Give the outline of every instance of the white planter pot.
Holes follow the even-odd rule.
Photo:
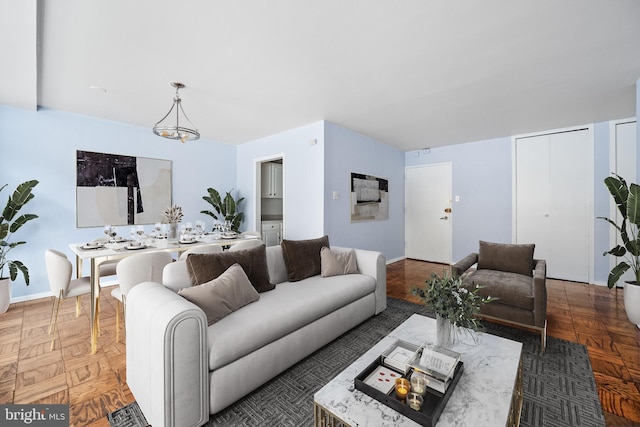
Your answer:
[[[632,284],[626,283],[624,285],[624,299],[625,309],[628,319],[633,323],[640,327],[640,286]]]
[[[8,309],[10,304],[11,296],[11,281],[8,277],[4,279],[0,279],[0,314],[5,313]]]

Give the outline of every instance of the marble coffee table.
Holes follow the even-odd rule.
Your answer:
[[[479,344],[473,346],[472,339],[462,340],[452,348],[461,354],[461,359],[464,363],[464,371],[438,421],[436,426],[471,426],[475,427],[518,426],[522,404],[522,343],[487,334],[480,334]],[[436,343],[436,320],[423,316],[414,314],[321,389],[314,396],[314,416],[315,426],[404,426],[418,426],[415,422],[358,390],[354,387],[354,378],[398,339],[419,345],[428,342]]]

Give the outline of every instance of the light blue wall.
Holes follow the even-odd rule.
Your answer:
[[[12,295],[18,297],[49,292],[43,254],[48,247],[64,251],[71,260],[74,254],[68,249],[68,243],[88,241],[102,236],[101,228],[76,228],[76,201],[75,197],[76,175],[76,149],[172,160],[173,176],[173,202],[183,207],[186,220],[206,219],[211,224],[210,218],[198,213],[209,205],[200,198],[206,194],[206,187],[233,188],[236,181],[236,146],[203,140],[183,144],[153,135],[150,128],[133,126],[64,112],[42,109],[36,112],[0,106],[0,143],[3,165],[0,169],[0,185],[8,182],[8,186],[1,194],[4,201],[20,182],[35,178],[41,182],[34,190],[35,197],[24,211],[38,214],[39,218],[26,225],[16,237],[29,243],[12,251],[13,257],[24,261],[31,272],[31,284],[27,289],[21,277],[13,284]],[[122,226],[122,234],[128,229]]]
[[[477,252],[479,240],[510,243],[512,239],[512,197],[511,138],[508,137],[430,149],[428,153],[423,150],[413,151],[405,153],[405,166],[409,167],[441,163],[452,163],[452,197],[459,196],[460,200],[452,203],[452,219],[453,223],[452,250],[453,263],[472,252]]]
[[[256,176],[256,161],[277,157],[284,157],[283,177],[284,187],[284,237],[293,240],[321,237],[324,233],[324,208],[323,204],[324,184],[324,126],[322,121],[246,143],[237,147],[237,187],[242,195],[246,197],[244,208],[246,219],[243,229],[256,229],[256,200],[252,195],[261,193],[255,190]],[[313,146],[310,141],[316,142]]]
[[[344,246],[380,251],[384,253],[387,260],[404,257],[404,152],[393,148],[353,131],[329,122],[325,122],[325,169],[324,174],[325,190],[324,194],[325,212],[325,231],[329,235],[331,245]],[[377,176],[389,179],[389,220],[375,221],[350,223],[350,177],[352,172]],[[337,191],[341,197],[337,200],[332,200],[333,191]]]

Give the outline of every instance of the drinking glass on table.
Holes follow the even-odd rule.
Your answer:
[[[143,240],[145,236],[144,231],[144,226],[142,225],[138,225],[137,228],[136,232],[137,232],[138,238],[141,242]]]
[[[109,232],[108,234],[110,238],[109,242],[112,243],[116,243],[117,230],[115,226],[109,226]]]

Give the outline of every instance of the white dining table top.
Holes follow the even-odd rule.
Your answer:
[[[241,241],[255,239],[259,238],[255,236],[244,236],[240,235],[232,239],[224,238],[218,238],[214,235],[205,235],[191,242],[180,242],[179,240],[159,239],[148,238],[144,240],[144,246],[140,248],[131,246],[132,240],[122,240],[115,243],[110,243],[102,242],[94,247],[89,246],[97,242],[89,242],[73,243],[69,244],[70,249],[81,259],[86,259],[107,257],[111,257],[121,255],[130,255],[135,253],[157,251],[163,251],[182,252],[197,246],[214,245],[232,245]]]

